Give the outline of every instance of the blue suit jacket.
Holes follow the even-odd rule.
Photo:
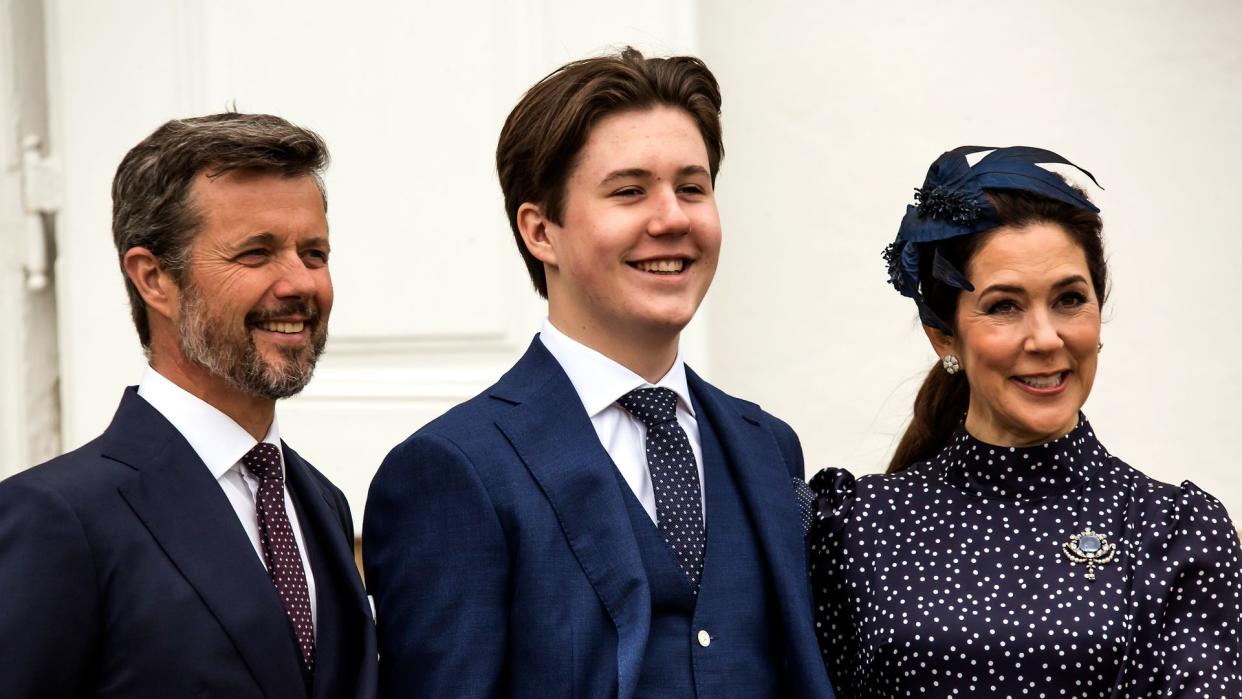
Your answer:
[[[612,463],[597,436],[568,377],[537,338],[522,359],[493,387],[428,424],[390,452],[373,481],[364,519],[364,560],[368,585],[376,602],[381,655],[381,695],[386,697],[579,696],[633,696],[648,635],[651,611],[646,575]],[[791,428],[752,404],[728,396],[688,372],[689,387],[716,426],[753,519],[774,582],[789,672],[802,697],[833,696],[816,644],[801,527],[790,478],[803,476],[801,448]]]
[[[284,699],[308,695],[287,617],[268,575],[221,488],[181,434],[130,387],[105,434],[81,448],[0,483],[0,697],[251,698]],[[370,611],[352,557],[353,528],[344,495],[286,445],[284,451],[288,486],[298,510],[318,591],[317,654],[313,696],[332,699],[373,697],[376,690],[376,651]]]

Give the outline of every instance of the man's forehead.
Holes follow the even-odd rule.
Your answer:
[[[265,184],[281,184],[292,187],[303,187],[308,185],[318,190],[315,178],[311,173],[290,174],[268,169],[240,168],[221,169],[217,166],[210,165],[199,170],[194,177],[193,188],[208,191],[233,188],[242,188],[258,186]]]
[[[192,199],[194,208],[203,225],[196,238],[210,237],[219,245],[234,247],[249,245],[270,246],[294,239],[300,245],[327,245],[328,227],[322,197],[314,178],[308,175],[289,177],[268,173],[236,173],[230,171],[213,177],[208,173],[201,173],[196,177]]]
[[[193,202],[205,213],[216,208],[227,210],[251,208],[257,211],[266,208],[310,207],[322,211],[324,207],[323,195],[314,177],[308,174],[288,176],[279,173],[231,170],[216,174],[208,169],[199,172],[195,177],[191,191]]]
[[[637,112],[624,112],[610,116],[593,126],[586,140],[574,159],[573,174],[596,180],[612,179],[618,176],[641,176],[650,174],[653,167],[659,166],[661,176],[675,170],[679,174],[688,174],[696,170],[708,173],[709,160],[706,145],[701,134],[690,115],[681,110],[655,109]]]

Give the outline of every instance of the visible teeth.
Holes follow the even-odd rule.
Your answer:
[[[269,321],[260,323],[260,327],[265,330],[275,332],[291,334],[301,332],[304,327],[304,322],[290,322]]]
[[[677,273],[681,272],[684,266],[684,260],[680,259],[667,259],[663,260],[658,260],[646,261],[634,263],[635,267],[642,271],[661,273]]]
[[[1050,388],[1058,386],[1061,382],[1064,375],[1064,372],[1050,376],[1038,377],[1019,377],[1022,382],[1033,387],[1040,388]]]

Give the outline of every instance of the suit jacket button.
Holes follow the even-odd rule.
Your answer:
[[[705,648],[709,646],[711,642],[711,637],[706,630],[699,630],[697,634],[697,640],[700,646]]]

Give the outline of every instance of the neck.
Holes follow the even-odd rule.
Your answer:
[[[184,358],[179,352],[171,353],[157,351],[152,354],[151,367],[171,382],[219,410],[233,420],[257,440],[262,440],[270,430],[274,417],[275,401],[250,394],[236,388],[223,379],[212,374],[203,367]]]
[[[610,328],[606,330],[596,323],[576,321],[571,318],[560,317],[550,310],[549,319],[557,330],[574,340],[600,353],[637,374],[649,383],[655,384],[669,372],[677,358],[680,331],[664,332],[653,332],[640,329],[629,330],[617,328]]]
[[[1078,414],[1076,410],[1070,422],[1053,426],[1033,425],[1029,426],[1017,425],[1006,425],[985,410],[977,407],[973,403],[968,409],[965,421],[965,430],[974,438],[984,443],[1000,447],[1031,447],[1049,443],[1070,433],[1078,425]]]

